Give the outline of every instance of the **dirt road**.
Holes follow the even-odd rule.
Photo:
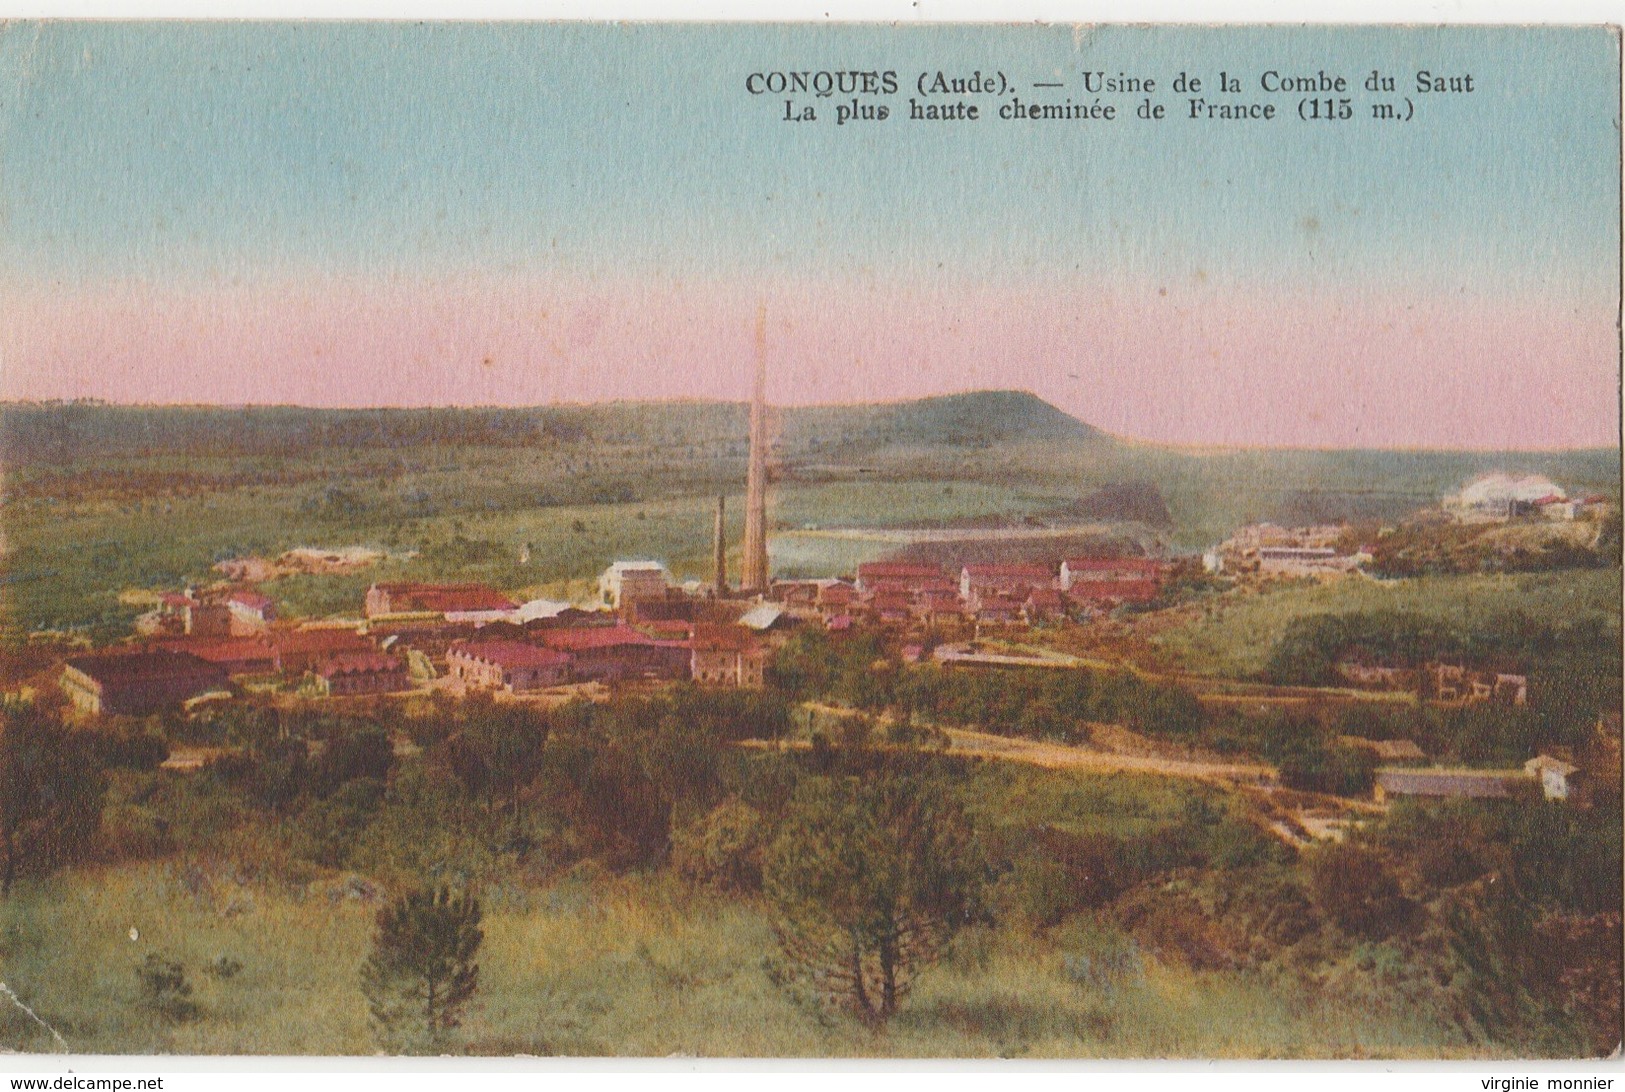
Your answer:
[[[1201,780],[1263,785],[1275,783],[1276,771],[1268,765],[1190,760],[1151,755],[1124,754],[1062,744],[1007,737],[949,727],[946,732],[951,742],[950,753],[999,760],[1020,762],[1055,769],[1076,769],[1094,772],[1136,772]]]

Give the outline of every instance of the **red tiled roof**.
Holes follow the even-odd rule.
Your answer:
[[[858,564],[858,579],[866,583],[881,580],[910,580],[920,578],[941,578],[943,574],[942,566],[925,563],[897,562],[868,562]]]
[[[692,647],[704,651],[748,651],[758,646],[749,633],[736,627],[707,624],[695,625]]]
[[[262,640],[252,637],[235,638],[175,637],[154,642],[155,646],[171,651],[188,653],[212,663],[236,663],[261,660],[269,662],[274,658],[273,649]]]
[[[1156,559],[1140,557],[1086,557],[1084,558],[1070,558],[1065,561],[1068,571],[1072,573],[1098,571],[1129,571],[1150,574],[1160,574],[1164,564]]]
[[[413,608],[443,613],[514,609],[519,605],[497,590],[479,583],[441,584],[403,582],[377,584],[377,589],[389,595],[391,608],[396,611]]]
[[[450,653],[494,664],[504,668],[553,666],[570,663],[571,657],[566,653],[550,648],[541,647],[516,641],[497,640],[485,641],[454,647]]]
[[[301,630],[275,631],[268,635],[270,642],[280,654],[355,651],[364,651],[373,648],[373,642],[367,637],[353,630],[335,629]]]
[[[878,610],[905,610],[910,606],[911,596],[905,591],[889,589],[875,591],[871,601],[874,608]]]
[[[330,679],[339,675],[348,675],[393,672],[404,670],[404,664],[397,658],[382,654],[371,654],[359,653],[336,656],[324,663],[317,673],[322,677]]]
[[[1046,568],[1041,566],[1013,564],[969,564],[964,566],[963,571],[969,575],[973,581],[978,579],[995,580],[1030,580],[1047,583],[1054,575]]]
[[[1156,581],[1146,580],[1120,581],[1115,580],[1101,581],[1074,580],[1067,593],[1073,600],[1101,600],[1110,599],[1132,601],[1142,601],[1154,599],[1160,590]]]
[[[273,600],[269,597],[256,591],[248,590],[241,590],[232,592],[227,601],[242,605],[251,609],[260,610],[273,606]]]
[[[611,626],[570,627],[540,631],[539,637],[548,647],[571,651],[580,651],[628,645],[641,645],[657,647],[679,647],[683,642],[654,639],[630,626],[620,624]]]
[[[137,651],[112,651],[72,657],[65,661],[67,665],[102,683],[136,682],[178,677],[213,676],[224,682],[224,674],[219,666],[185,651],[156,648]]]

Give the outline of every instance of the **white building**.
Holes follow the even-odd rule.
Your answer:
[[[598,586],[600,598],[607,607],[619,609],[628,603],[639,599],[664,598],[669,584],[669,575],[661,563],[653,561],[617,561],[610,565],[599,578]]]
[[[1533,506],[1536,502],[1553,498],[1560,500],[1567,498],[1564,490],[1542,475],[1512,475],[1500,472],[1483,475],[1470,482],[1459,492],[1445,498],[1444,506],[1464,518],[1489,519],[1506,519],[1516,514],[1520,506]]]

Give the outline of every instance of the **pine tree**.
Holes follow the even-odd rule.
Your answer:
[[[849,1009],[866,1023],[879,1024],[893,1016],[920,969],[935,961],[954,932],[977,914],[984,869],[970,820],[951,796],[929,778],[883,775],[863,783],[851,778],[809,778],[799,789],[766,861],[764,885],[777,910],[775,929],[783,958],[775,973],[785,984],[809,988],[817,999]]]
[[[471,895],[453,895],[447,887],[409,892],[379,912],[372,950],[361,968],[361,982],[379,1044],[390,1053],[442,1053],[448,1048],[452,1031],[459,1026],[464,1008],[477,989],[479,967],[473,960],[483,939],[480,906]]]

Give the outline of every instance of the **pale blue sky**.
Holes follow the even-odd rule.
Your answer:
[[[1602,30],[1106,28],[1076,37],[1068,28],[632,27],[577,25],[11,24],[0,38],[0,266],[33,276],[219,280],[317,267],[337,273],[649,269],[667,275],[876,272],[1011,279],[1089,268],[1156,278],[1192,272],[1328,285],[1377,279],[1470,292],[1569,290],[1617,275],[1616,43]],[[896,68],[905,86],[920,69],[1003,69],[1018,83],[1060,76],[1073,82],[1084,67],[1155,75],[1241,73],[1250,99],[1263,69],[1363,77],[1377,66],[1408,84],[1417,68],[1477,74],[1475,94],[1422,99],[1410,124],[1124,122],[851,127],[783,124],[779,99],[745,94],[745,75],[764,68]]]

